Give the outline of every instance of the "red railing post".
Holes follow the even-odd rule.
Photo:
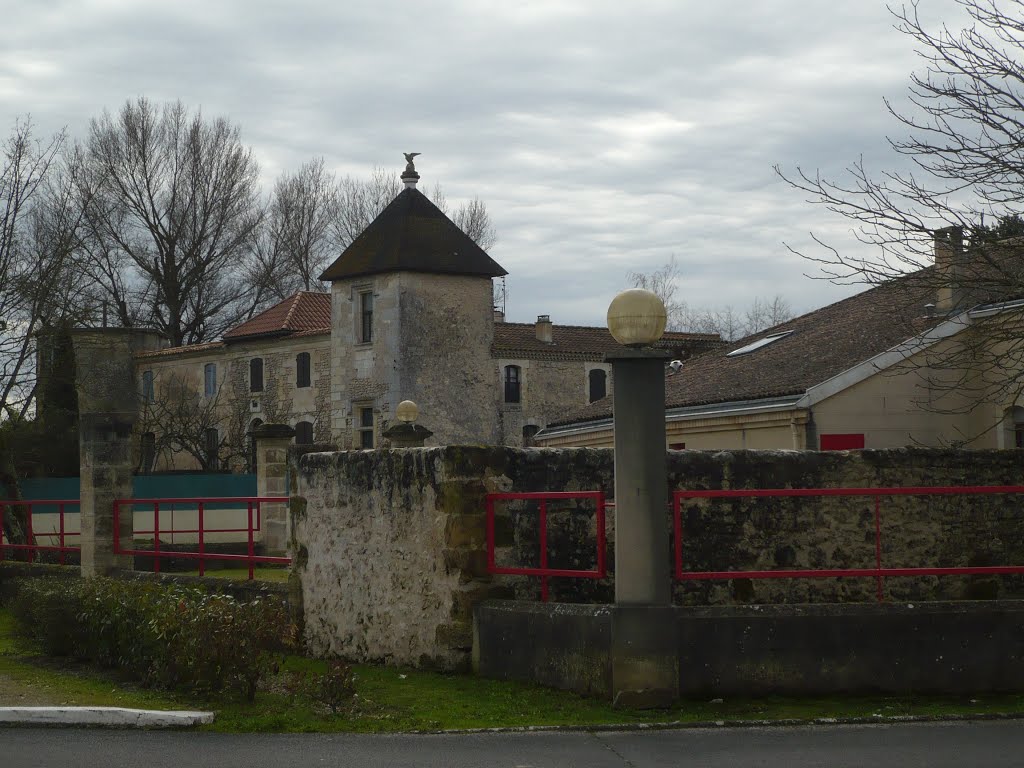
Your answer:
[[[596,507],[595,516],[596,520],[597,554],[597,569],[600,575],[599,578],[604,578],[606,574],[606,548],[605,517],[605,501],[603,491],[600,491],[596,500]]]
[[[548,566],[547,543],[547,514],[546,499],[540,499],[539,522],[540,558],[540,567],[546,570]],[[548,577],[546,574],[541,577],[541,598],[543,602],[547,602],[549,598],[549,589]]]
[[[253,520],[253,500],[248,501],[248,576],[249,580],[254,580],[254,543]]]
[[[31,504],[23,504],[26,510],[27,530],[27,542],[30,548],[28,550],[28,561],[30,564],[34,562],[36,543],[33,528],[33,510]]]
[[[61,565],[65,565],[65,506],[63,502],[58,505],[59,523],[59,562]]]
[[[198,537],[199,559],[199,576],[205,576],[205,560],[204,555],[205,551],[204,542],[204,501],[198,501]]]
[[[154,546],[153,550],[154,568],[154,573],[160,573],[160,536],[159,513],[159,502],[154,502]]]
[[[121,555],[122,545],[121,547],[120,525],[121,501],[115,499],[113,503],[113,547],[115,555]],[[81,512],[79,526],[81,532]]]
[[[884,577],[881,571],[882,566],[881,553],[880,498],[880,496],[875,496],[875,511],[874,509],[875,524],[876,564],[879,574],[876,578],[877,600],[880,603],[884,601],[883,590],[883,585]]]
[[[673,493],[673,503],[674,549],[674,570],[676,579],[680,579],[682,572],[682,533],[681,512],[682,500],[678,491]]]
[[[486,506],[485,518],[486,530],[487,564],[488,570],[494,570],[496,558],[495,549],[495,522],[494,517],[495,513],[494,500],[489,494],[485,500]]]

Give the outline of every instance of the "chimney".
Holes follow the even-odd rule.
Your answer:
[[[505,318],[505,314],[503,310],[494,307],[493,314],[493,318],[494,322],[504,322]]]
[[[961,306],[965,292],[965,255],[963,245],[963,228],[958,225],[934,230],[934,260],[938,278],[935,311],[939,314],[949,314]]]
[[[549,315],[538,315],[536,323],[536,336],[538,340],[546,344],[553,344],[553,326]]]

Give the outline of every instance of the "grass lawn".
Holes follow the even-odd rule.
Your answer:
[[[1024,714],[1024,696],[930,697],[841,697],[802,699],[777,698],[727,700],[722,703],[688,701],[670,710],[641,712],[614,710],[604,702],[530,685],[484,680],[467,675],[452,675],[359,664],[355,667],[357,699],[350,712],[333,715],[303,695],[289,695],[283,682],[288,672],[323,670],[324,662],[292,656],[285,660],[281,675],[271,681],[252,704],[236,700],[208,701],[140,689],[109,674],[36,656],[14,636],[14,623],[9,613],[0,609],[0,706],[14,705],[43,697],[38,703],[135,707],[153,709],[210,709],[217,713],[216,722],[203,729],[224,732],[379,732],[546,725],[588,726],[614,724],[780,719],[806,719],[855,716]]]

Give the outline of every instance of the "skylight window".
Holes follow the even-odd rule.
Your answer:
[[[793,331],[788,331],[766,336],[731,352],[725,356],[732,357],[743,355],[749,353],[773,343],[793,333]]]

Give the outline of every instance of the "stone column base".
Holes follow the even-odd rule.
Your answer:
[[[615,606],[612,613],[611,652],[612,703],[616,707],[639,709],[670,707],[679,699],[679,665],[675,614],[670,606],[631,605],[624,604]]]

